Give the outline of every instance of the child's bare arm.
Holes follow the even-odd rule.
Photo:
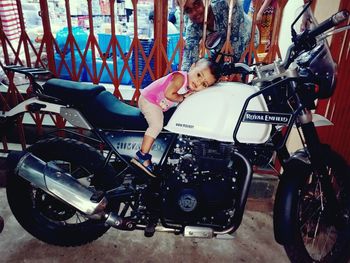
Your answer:
[[[177,93],[180,88],[182,87],[185,80],[185,79],[182,74],[176,73],[175,73],[173,77],[165,91],[165,97],[169,100],[175,102],[182,102],[184,99],[184,95],[179,94]]]

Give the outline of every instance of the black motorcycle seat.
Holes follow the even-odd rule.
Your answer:
[[[90,101],[89,105],[85,105],[82,109],[84,115],[93,126],[103,129],[114,129],[137,130],[147,130],[148,125],[142,113],[139,108],[132,106],[121,101],[108,91],[103,91],[95,97],[95,99]],[[164,113],[164,124],[168,122],[175,109],[173,108]]]
[[[43,86],[43,93],[46,95],[57,98],[62,100],[68,104],[73,105],[84,105],[86,101],[89,101],[97,95],[103,91],[105,91],[104,87],[100,85],[91,84],[59,79],[54,78],[47,81]]]
[[[66,103],[80,110],[88,121],[96,128],[107,129],[146,130],[148,125],[144,117],[139,108],[132,106],[121,101],[112,94],[106,90],[103,86],[66,80],[58,79],[53,78],[47,81],[43,86],[44,94],[50,96],[60,99]],[[167,123],[176,108],[173,108],[164,113],[164,124]]]

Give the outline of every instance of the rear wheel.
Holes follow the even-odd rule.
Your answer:
[[[325,154],[327,161],[327,174],[323,175],[329,178],[332,188],[336,195],[336,203],[332,202],[331,198],[327,192],[326,186],[323,181],[316,177],[309,165],[305,164],[296,170],[289,170],[285,173],[292,173],[296,176],[302,174],[304,179],[299,186],[297,194],[297,211],[295,218],[293,218],[296,228],[294,231],[295,235],[292,242],[284,246],[288,256],[292,262],[298,263],[325,262],[335,262],[333,263],[348,262],[349,257],[350,239],[349,210],[350,212],[350,189],[349,185],[350,176],[349,169],[345,161],[336,153],[325,147]]]
[[[7,191],[8,202],[14,215],[23,228],[37,238],[47,243],[62,246],[78,246],[92,241],[103,235],[110,228],[105,226],[103,220],[94,220],[90,219],[69,205],[51,196],[20,177],[13,174],[8,180]],[[103,156],[92,147],[86,144],[70,139],[53,138],[41,141],[32,146],[28,150],[46,162],[52,162],[69,173],[87,187],[95,188],[97,190],[105,190],[106,186],[105,181],[112,181],[115,172],[111,166],[105,166]]]

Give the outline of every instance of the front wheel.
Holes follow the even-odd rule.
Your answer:
[[[13,214],[24,229],[37,238],[47,243],[62,246],[78,246],[92,241],[103,235],[110,228],[105,225],[103,220],[92,220],[62,201],[56,199],[17,175],[13,174],[8,178],[7,190],[7,194],[9,205]],[[69,173],[87,187],[91,187],[97,190],[106,190],[103,182],[114,176],[113,168],[109,165],[105,166],[103,156],[91,146],[72,139],[53,138],[41,141],[32,146],[27,150],[46,162],[52,162]]]
[[[348,262],[349,258],[350,238],[350,226],[349,222],[350,200],[350,191],[349,184],[350,176],[349,169],[346,163],[339,155],[332,151],[328,147],[324,147],[324,151],[326,162],[326,174],[316,176],[309,165],[305,163],[298,165],[297,169],[288,169],[283,176],[301,176],[301,180],[296,192],[296,212],[291,220],[291,225],[295,227],[292,242],[288,242],[284,246],[287,254],[292,263],[331,262],[337,263],[344,262]],[[330,185],[335,193],[336,200],[332,199],[326,188]],[[322,177],[329,181],[325,184]]]

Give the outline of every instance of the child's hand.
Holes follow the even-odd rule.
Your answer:
[[[161,110],[165,110],[169,107],[169,103],[165,100],[167,99],[164,99],[160,101],[159,104],[159,106],[163,109]]]
[[[191,95],[195,93],[195,91],[191,91],[187,92],[185,95],[184,93],[184,98],[186,98]]]
[[[259,24],[263,21],[262,20],[264,10],[261,9],[257,14],[256,19],[256,23]]]

